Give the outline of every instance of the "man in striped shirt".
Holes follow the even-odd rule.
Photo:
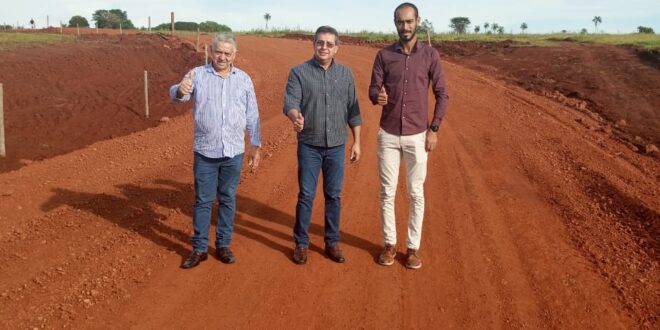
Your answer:
[[[329,26],[321,26],[316,31],[313,44],[314,54],[313,58],[291,69],[286,86],[284,112],[293,124],[294,130],[298,132],[298,148],[297,153],[299,190],[294,231],[295,246],[293,257],[294,263],[306,264],[309,241],[308,229],[311,221],[312,207],[318,180],[319,172],[323,172],[323,188],[325,200],[325,253],[333,261],[340,263],[345,261],[343,253],[339,246],[340,200],[344,171],[345,145],[347,138],[346,125],[351,127],[354,141],[351,147],[350,160],[355,163],[360,157],[360,130],[362,121],[355,91],[354,79],[349,68],[334,61],[333,57],[338,51],[339,38],[336,30]]]
[[[253,83],[247,73],[232,65],[237,49],[236,41],[231,33],[217,33],[212,42],[212,62],[208,65],[196,67],[186,74],[181,82],[169,88],[172,102],[179,103],[193,100],[194,135],[194,158],[195,200],[193,216],[194,235],[192,237],[193,252],[182,262],[181,268],[192,268],[207,259],[208,241],[212,205],[217,195],[219,201],[216,231],[216,254],[221,262],[230,264],[235,262],[235,257],[230,248],[236,204],[236,193],[243,161],[245,145],[244,137],[246,128],[250,136],[249,166],[254,169],[259,165],[259,149],[261,145],[259,115]]]

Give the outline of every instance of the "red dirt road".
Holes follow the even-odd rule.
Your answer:
[[[244,171],[239,191],[234,242],[237,263],[227,266],[212,257],[191,271],[177,268],[190,249],[192,192],[192,119],[185,115],[144,131],[104,141],[0,175],[0,327],[149,328],[537,328],[657,328],[660,321],[660,273],[658,260],[660,230],[659,161],[637,154],[604,132],[588,130],[582,124],[594,119],[562,105],[454,64],[445,63],[450,95],[449,114],[440,132],[438,150],[430,154],[426,188],[427,204],[421,253],[425,265],[418,271],[406,270],[400,263],[384,268],[374,262],[381,246],[375,142],[380,108],[369,105],[366,92],[376,48],[342,45],[337,59],[353,68],[364,119],[362,161],[347,167],[342,209],[342,243],[348,262],[336,265],[322,255],[322,199],[315,201],[310,260],[304,267],[291,262],[293,216],[297,192],[294,132],[281,111],[283,90],[289,68],[311,56],[311,43],[302,41],[246,37],[240,39],[237,65],[249,73],[254,80],[261,112],[264,141],[262,166],[255,172]],[[402,178],[397,205],[399,240],[405,242],[405,182]]]

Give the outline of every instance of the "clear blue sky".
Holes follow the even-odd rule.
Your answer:
[[[268,27],[312,30],[321,25],[332,25],[342,32],[374,31],[393,32],[392,11],[401,1],[352,0],[317,1],[287,0],[272,1],[252,0],[224,1],[216,0],[163,1],[155,0],[136,1],[118,0],[61,0],[57,1],[13,0],[1,0],[0,23],[29,27],[30,17],[35,19],[37,27],[45,27],[47,14],[51,25],[56,26],[61,21],[66,23],[74,15],[84,16],[91,22],[92,13],[98,9],[123,9],[136,27],[147,26],[149,15],[153,26],[169,21],[170,12],[174,10],[177,20],[198,22],[210,20],[230,26],[233,30],[242,31],[265,27],[264,13],[270,13],[272,17]],[[518,32],[522,22],[528,23],[528,33],[549,33],[563,30],[578,31],[583,28],[593,31],[592,18],[597,15],[604,20],[598,29],[608,33],[622,33],[635,32],[638,25],[649,26],[660,34],[660,0],[631,0],[623,1],[601,0],[570,1],[566,0],[486,0],[456,1],[425,0],[412,2],[419,7],[421,17],[432,22],[436,32],[449,31],[449,18],[457,16],[468,16],[472,22],[472,26],[495,22],[505,27],[506,32]]]

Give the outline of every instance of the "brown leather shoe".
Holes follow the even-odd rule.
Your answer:
[[[418,250],[408,248],[407,251],[405,266],[406,267],[410,269],[417,269],[421,268],[422,264],[421,258],[417,255]]]
[[[229,264],[235,263],[236,259],[233,253],[229,247],[221,247],[216,250],[216,255],[222,263]]]
[[[192,268],[200,264],[202,261],[207,260],[207,253],[203,252],[195,251],[193,251],[184,261],[181,265],[181,268],[186,269]]]
[[[298,246],[294,249],[293,258],[294,262],[301,265],[306,263],[307,261],[307,247]]]
[[[396,253],[396,249],[394,245],[392,245],[386,244],[378,259],[378,263],[381,265],[385,266],[389,266],[393,264],[395,260]]]
[[[337,244],[333,246],[328,246],[326,245],[325,249],[325,253],[329,258],[335,262],[340,263],[344,263],[345,259],[342,251],[339,246],[339,244]]]

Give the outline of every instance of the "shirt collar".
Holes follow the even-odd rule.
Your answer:
[[[312,65],[324,70],[325,70],[317,60],[316,57],[311,57],[313,58],[309,61]],[[329,71],[332,69],[333,69],[335,62],[334,58],[333,58],[331,63],[327,70]]]
[[[394,45],[394,49],[398,52],[405,54],[403,51],[403,47],[400,41],[396,41]],[[410,54],[415,53],[418,51],[419,47],[423,46],[424,44],[419,42],[419,40],[418,39],[415,43]]]
[[[220,76],[220,75],[215,69],[212,64],[213,63],[208,63],[205,67],[206,71],[209,73]],[[232,74],[236,74],[237,70],[235,66],[232,64],[230,72]]]

